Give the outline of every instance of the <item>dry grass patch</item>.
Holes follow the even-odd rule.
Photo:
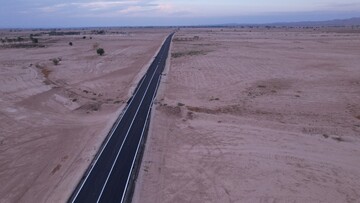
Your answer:
[[[337,141],[340,142],[346,141],[341,137],[333,137],[331,138]]]
[[[177,58],[187,56],[194,56],[201,55],[205,55],[210,51],[203,51],[205,50],[197,51],[191,50],[193,51],[180,52],[176,52],[171,54],[171,55],[173,58]]]
[[[41,72],[44,76],[44,77],[48,79],[49,76],[52,71],[46,68],[43,68],[41,71]]]
[[[180,117],[181,115],[181,107],[179,106],[172,106],[166,105],[162,105],[158,107],[160,108],[158,109],[161,109],[166,115]]]
[[[224,106],[212,109],[211,108],[201,107],[186,106],[189,111],[198,112],[198,113],[215,114],[239,114],[245,111],[241,105],[227,105],[229,106]]]

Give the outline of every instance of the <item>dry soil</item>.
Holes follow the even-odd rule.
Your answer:
[[[297,29],[182,29],[175,35],[172,47],[171,65],[161,85],[144,156],[135,192],[134,201],[139,203],[210,202],[360,202],[360,36],[358,31]]]
[[[169,32],[168,30],[134,29],[122,30],[110,29],[104,32],[88,30],[56,30],[56,32],[80,32],[80,35],[69,35],[49,36],[47,30],[24,30],[0,31],[0,37],[3,41],[0,46],[0,202],[65,202],[72,192],[92,160],[102,142],[130,96],[134,88]],[[106,51],[102,57],[96,54],[96,48],[102,48]],[[30,39],[30,34],[38,39],[38,43],[33,43]]]

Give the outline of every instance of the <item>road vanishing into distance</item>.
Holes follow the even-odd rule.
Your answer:
[[[82,180],[68,201],[70,203],[87,203],[100,202],[104,203],[123,202],[130,201],[133,184],[139,157],[141,157],[142,144],[145,140],[147,133],[148,124],[150,117],[151,108],[157,91],[163,70],[164,70],[171,42],[172,37],[175,33],[171,33],[166,39],[157,55],[146,73],[141,80],[121,117],[115,125],[115,127],[105,142],[98,155]]]

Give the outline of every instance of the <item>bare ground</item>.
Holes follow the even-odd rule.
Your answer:
[[[360,74],[359,70],[360,58],[360,36],[356,33],[350,33],[337,31],[291,30],[197,29],[183,29],[175,35],[172,50],[171,66],[162,84],[153,116],[152,124],[135,192],[134,202],[324,202],[360,202],[360,197]]]
[[[0,38],[14,39],[23,38],[23,42],[5,42],[0,45],[0,173],[0,202],[65,202],[76,186],[124,105],[154,55],[159,48],[168,31],[164,30],[131,30],[107,30],[105,35],[81,31],[81,35],[48,36],[40,31],[0,32]],[[37,44],[31,42],[28,38],[33,33],[40,33]],[[106,50],[104,56],[98,56],[95,50],[100,47]],[[54,58],[60,61],[57,65],[53,62]],[[68,42],[74,43],[71,47]]]

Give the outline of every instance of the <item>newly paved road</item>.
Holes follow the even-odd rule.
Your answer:
[[[83,203],[102,202],[110,203],[115,202],[124,202],[126,199],[126,194],[129,184],[131,183],[136,159],[140,153],[140,146],[147,132],[147,122],[151,109],[152,104],[161,78],[161,74],[164,68],[168,54],[171,41],[173,34],[171,34],[165,41],[162,47],[145,75],[142,79],[126,110],[117,126],[100,152],[98,157],[83,180],[70,198],[69,202]]]

